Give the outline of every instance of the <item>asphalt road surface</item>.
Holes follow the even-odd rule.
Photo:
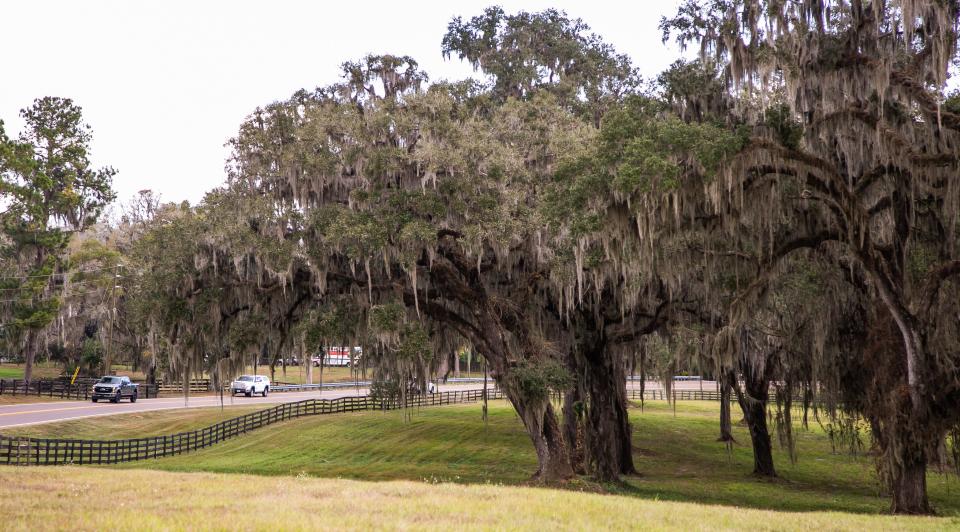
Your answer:
[[[10,427],[62,421],[83,418],[131,413],[184,408],[219,407],[221,398],[216,395],[192,395],[185,404],[184,397],[165,397],[149,399],[141,399],[136,403],[123,402],[115,404],[107,402],[93,403],[89,401],[61,401],[0,406],[0,430]],[[277,392],[269,394],[267,398],[224,395],[223,400],[225,406],[257,404],[272,404],[301,401],[307,399],[334,399],[339,397],[365,395],[369,392],[366,388],[347,388],[321,391],[295,392]],[[716,383],[712,381],[675,381],[674,388],[678,390],[716,390]],[[440,391],[475,389],[480,388],[475,382],[470,385],[440,385]],[[660,389],[660,383],[646,382],[646,390]],[[632,381],[627,383],[630,388],[639,388],[639,382]]]
[[[0,406],[0,430],[9,427],[61,421],[83,418],[128,413],[185,408],[220,407],[220,395],[199,395],[190,397],[186,404],[183,397],[166,397],[147,399],[141,398],[135,403],[130,403],[126,400],[119,403],[80,401],[61,401]],[[345,396],[366,395],[369,391],[365,388],[351,388],[321,391],[272,393],[265,397],[246,397],[241,395],[231,398],[228,393],[223,395],[223,405],[228,406],[236,406],[254,404],[271,404],[301,401],[307,399],[332,399]]]

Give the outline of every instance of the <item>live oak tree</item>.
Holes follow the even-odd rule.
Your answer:
[[[574,309],[572,322],[581,340],[575,360],[577,369],[593,368],[581,376],[582,383],[598,386],[582,397],[593,426],[605,426],[599,433],[618,435],[611,439],[629,445],[629,425],[613,419],[626,419],[624,369],[629,356],[643,349],[644,337],[657,332],[670,336],[670,330],[716,328],[719,311],[713,310],[723,301],[721,289],[708,290],[714,264],[704,264],[702,238],[677,222],[690,214],[697,220],[704,212],[686,213],[673,199],[684,165],[672,155],[697,148],[699,154],[716,158],[736,152],[738,137],[713,124],[687,124],[659,97],[633,96],[605,116],[599,135],[586,155],[564,166],[555,175],[544,209],[553,227],[553,246],[566,252],[567,259],[554,272],[559,301]],[[607,472],[622,467],[624,473],[633,467],[628,452],[617,466],[617,454],[587,446],[592,460],[607,460]],[[598,375],[607,375],[602,388]]]
[[[355,307],[348,328],[355,338],[374,338],[379,366],[401,379],[414,375],[420,381],[432,361],[423,345],[428,337],[435,352],[449,351],[468,341],[484,358],[524,421],[541,462],[536,477],[546,480],[567,478],[572,472],[548,393],[570,385],[561,349],[570,332],[557,317],[559,291],[544,288],[553,253],[539,218],[538,196],[558,160],[574,156],[593,131],[576,116],[579,90],[569,78],[563,81],[576,90],[566,96],[546,79],[520,96],[521,100],[468,83],[441,83],[425,88],[426,77],[409,57],[375,56],[344,65],[344,82],[309,93],[305,91],[254,112],[233,141],[230,192],[239,201],[272,202],[268,209],[242,208],[247,221],[238,225],[222,219],[236,234],[215,224],[205,225],[203,242],[182,256],[195,255],[195,266],[173,301],[187,296],[183,315],[164,328],[178,331],[171,354],[200,363],[201,350],[187,347],[184,331],[208,344],[216,339],[215,331],[235,330],[248,347],[258,325],[276,335],[275,347],[296,338],[330,341],[329,306]],[[247,244],[239,234],[270,236],[286,243],[269,261],[259,255],[265,242]],[[630,449],[622,391],[619,411],[626,440],[615,440],[621,449]],[[221,211],[224,196],[209,197],[201,212]],[[215,285],[220,292],[214,309],[199,295]],[[622,371],[605,376],[623,388]],[[588,43],[574,33],[571,43],[582,48]],[[227,347],[232,361],[243,346]],[[252,212],[268,213],[267,218],[252,220]],[[608,96],[606,87],[590,94]]]
[[[540,480],[562,480],[572,474],[558,420],[549,399],[551,390],[565,387],[569,377],[538,318],[541,301],[535,286],[542,271],[536,250],[536,183],[548,178],[554,161],[575,152],[591,131],[548,95],[486,107],[458,83],[420,87],[425,77],[410,58],[379,56],[344,65],[344,82],[312,93],[303,92],[253,113],[233,141],[230,186],[207,197],[204,204],[141,239],[154,250],[153,238],[173,243],[144,281],[145,315],[170,345],[171,368],[181,372],[212,366],[211,356],[234,370],[243,358],[265,347],[277,350],[304,336],[328,340],[335,334],[375,340],[366,347],[391,353],[380,367],[400,379],[423,375],[423,367],[433,363],[427,353],[448,351],[469,343],[481,354],[521,416],[537,452]],[[323,325],[332,305],[353,309],[349,323]]]
[[[115,171],[110,168],[93,169],[89,160],[90,128],[83,122],[81,108],[68,99],[46,97],[35,101],[32,106],[21,111],[25,125],[19,139],[9,139],[0,125],[0,189],[5,209],[0,220],[2,225],[4,252],[11,266],[2,282],[4,296],[2,304],[7,323],[6,333],[16,338],[26,361],[24,378],[31,381],[34,360],[43,343],[45,332],[59,313],[60,293],[65,282],[63,267],[65,249],[72,235],[91,226],[114,196],[110,186]]]
[[[573,454],[574,469],[587,472],[601,480],[613,480],[634,472],[630,426],[628,422],[625,382],[625,354],[636,340],[631,324],[656,329],[657,318],[651,315],[624,315],[610,288],[588,298],[575,296],[577,279],[582,279],[583,262],[574,262],[576,243],[564,234],[552,234],[553,229],[565,230],[560,223],[543,229],[537,237],[541,244],[538,254],[547,260],[540,286],[543,307],[528,312],[542,314],[558,347],[566,352],[565,363],[575,379],[564,398],[564,421],[568,448],[586,451]],[[636,91],[640,81],[629,59],[604,42],[579,19],[569,19],[565,13],[554,10],[508,14],[496,6],[466,21],[458,17],[450,23],[443,41],[443,54],[467,60],[489,78],[491,98],[497,102],[530,99],[549,93],[559,105],[599,128],[607,112],[617,107],[625,97]],[[545,220],[557,220],[566,216],[565,207],[549,200],[538,208]],[[585,135],[581,142],[587,147],[590,139]],[[584,427],[577,428],[582,416]]]
[[[925,476],[927,463],[935,458],[947,431],[958,422],[960,387],[957,308],[960,265],[958,258],[958,119],[944,93],[949,64],[956,59],[957,6],[954,2],[916,1],[892,2],[759,2],[717,1],[685,3],[677,17],[663,22],[683,42],[700,42],[701,55],[722,65],[731,89],[762,99],[773,90],[783,91],[785,103],[802,124],[802,137],[784,143],[775,130],[753,134],[712,189],[716,211],[725,215],[744,203],[757,206],[749,212],[754,226],[770,230],[767,246],[778,259],[803,250],[824,250],[833,255],[832,263],[863,274],[862,296],[875,303],[869,308],[872,336],[884,336],[883,323],[894,327],[900,346],[874,342],[872,350],[885,350],[887,393],[858,403],[871,422],[880,448],[880,465],[892,494],[892,511],[907,513],[929,513]],[[804,229],[802,237],[772,230],[785,223]],[[763,119],[754,113],[751,121],[759,125]],[[745,213],[734,216],[742,223]]]
[[[807,392],[812,388],[808,338],[825,338],[804,327],[810,314],[827,314],[813,305],[788,307],[781,302],[792,298],[819,302],[809,290],[801,294],[792,278],[802,277],[803,269],[772,272],[761,236],[750,224],[722,224],[712,205],[708,186],[740,151],[749,135],[723,102],[725,98],[709,69],[689,64],[677,64],[662,76],[659,94],[632,98],[608,115],[591,153],[559,171],[551,197],[551,220],[566,229],[556,232],[571,241],[574,269],[582,299],[594,307],[629,319],[617,324],[618,335],[631,339],[630,349],[650,333],[666,338],[675,364],[712,360],[716,373],[724,376],[726,390],[736,390],[753,442],[756,475],[775,476],[770,435],[767,425],[768,389],[773,382],[784,383],[777,393],[777,428],[783,444],[793,450],[789,419],[789,401],[795,391]],[[764,280],[765,292],[748,306],[741,302],[743,290]],[[727,442],[730,438],[730,413],[726,411],[721,422]]]
[[[429,330],[436,349],[454,349],[466,339],[479,351],[522,418],[540,459],[537,477],[548,481],[570,476],[566,451],[549,396],[550,389],[562,384],[565,372],[538,325],[536,282],[539,271],[536,244],[535,184],[548,176],[553,161],[577,150],[578,141],[589,132],[545,95],[526,102],[513,101],[477,112],[456,92],[443,84],[420,90],[421,78],[410,59],[386,56],[367,59],[360,72],[335,90],[304,100],[300,138],[309,143],[311,157],[293,161],[277,176],[274,165],[244,168],[244,178],[306,211],[306,242],[314,265],[327,273],[324,282],[347,279],[360,290],[349,288],[367,313],[372,333],[386,345],[407,345],[395,335],[416,339],[417,330]],[[244,147],[256,139],[277,136],[240,136]],[[293,143],[286,150],[302,154],[305,146]],[[404,312],[383,313],[399,303]]]

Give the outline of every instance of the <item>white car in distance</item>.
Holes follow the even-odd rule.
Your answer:
[[[265,376],[255,375],[242,375],[235,380],[231,382],[230,387],[231,396],[241,392],[248,397],[252,396],[259,393],[264,397],[268,395],[270,384],[269,378]]]

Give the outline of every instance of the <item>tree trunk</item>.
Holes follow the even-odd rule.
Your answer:
[[[621,474],[632,474],[637,473],[632,458],[632,437],[627,406],[625,365],[622,357],[609,350],[602,320],[597,320],[587,313],[580,313],[575,350],[579,381],[584,388],[586,402],[584,436],[588,470],[597,480],[605,482],[618,481]]]
[[[617,376],[623,376],[621,372],[609,371],[614,363],[607,357],[601,357],[599,367],[591,365],[585,370],[588,376],[586,380],[588,397],[586,412],[585,440],[587,451],[587,460],[592,474],[598,481],[618,481],[620,474],[632,474],[636,472],[632,457],[632,440],[625,396],[625,381],[617,382]]]
[[[321,348],[319,371],[319,379],[320,379],[319,383],[321,387],[322,392],[323,380],[323,375],[324,371],[325,359],[327,351],[326,346]]]
[[[755,475],[769,477],[777,477],[772,457],[772,452],[771,439],[768,432],[766,420],[766,410],[765,405],[758,402],[751,401],[751,406],[747,409],[752,412],[745,416],[749,426],[754,457],[754,468],[753,472]]]
[[[646,380],[647,378],[645,370],[645,352],[643,347],[641,347],[640,358],[639,365],[640,363],[640,390],[641,412],[644,406],[645,394]]]
[[[577,377],[577,381],[564,394],[562,409],[564,440],[567,446],[572,469],[578,474],[586,474],[586,466],[585,462],[583,417],[584,411],[584,395],[579,380],[579,372],[577,368],[577,357],[573,350],[569,350],[565,361],[568,371],[573,375]]]
[[[440,379],[444,382],[446,382],[450,372],[450,356],[448,355],[441,358],[439,366],[437,371]]]
[[[305,350],[301,349],[301,364],[306,364],[307,370],[307,383],[313,385],[313,365],[312,356],[304,356]]]
[[[863,348],[863,357],[860,364],[851,368],[864,377],[862,381],[852,385],[848,392],[861,399],[866,410],[864,414],[869,419],[875,442],[880,451],[878,462],[891,496],[891,512],[906,514],[928,514],[932,512],[926,493],[926,467],[929,459],[936,455],[936,447],[943,439],[942,428],[931,415],[928,395],[920,392],[921,377],[925,373],[911,366],[910,357],[923,352],[922,343],[911,341],[921,336],[909,320],[897,319],[897,305],[885,299],[887,313],[878,313],[867,332],[868,341]]]
[[[491,314],[479,313],[481,328],[486,333],[472,338],[475,345],[482,346],[480,351],[491,368],[491,375],[499,384],[506,398],[511,402],[519,416],[534,446],[538,462],[538,468],[532,478],[541,482],[554,482],[568,480],[574,476],[569,454],[565,444],[563,430],[548,396],[534,397],[524,393],[517,380],[510,372],[513,364],[509,355],[510,347],[502,340],[507,336],[501,323],[494,319],[489,319]]]
[[[769,380],[757,373],[764,373],[756,370],[751,362],[747,361],[743,366],[745,393],[741,392],[739,386],[735,388],[740,406],[742,410],[750,432],[754,458],[754,475],[769,477],[777,477],[773,461],[771,440],[768,429],[766,409],[769,396]]]
[[[477,271],[455,247],[441,246],[439,253],[450,262],[439,261],[432,264],[430,278],[438,290],[447,293],[474,311],[467,317],[453,315],[446,309],[425,302],[420,308],[440,319],[451,319],[451,324],[467,337],[489,364],[493,378],[499,383],[505,396],[510,400],[521,419],[534,446],[539,466],[533,478],[542,482],[563,481],[574,477],[561,425],[547,393],[541,397],[524,394],[517,378],[511,374],[512,368],[524,359],[531,335],[526,317],[502,305],[493,303]],[[408,304],[413,295],[404,292],[404,299]],[[459,356],[456,357],[454,370],[459,371]]]
[[[720,374],[720,436],[717,441],[724,442],[735,442],[732,432],[731,405],[732,388],[732,384],[736,376],[735,372],[727,370],[722,370]]]
[[[537,455],[538,468],[532,479],[542,482],[554,482],[567,480],[573,477],[574,473],[571,467],[562,431],[555,412],[548,398],[538,399],[525,398],[517,391],[506,385],[504,390],[520,417],[533,444]]]
[[[458,351],[455,355],[454,364],[454,374],[455,378],[459,378],[461,377],[460,368],[460,354]]]
[[[582,422],[582,397],[578,385],[565,392],[562,411],[564,439],[570,456],[571,466],[576,473],[585,475]]]
[[[892,499],[891,512],[901,514],[928,514],[933,513],[927,497],[926,482],[926,460],[921,456],[909,456],[903,464],[891,473],[892,489]]]
[[[24,352],[25,365],[24,372],[24,379],[28,384],[32,379],[33,368],[37,349],[36,348],[37,339],[38,335],[36,331],[32,329],[28,329],[24,346],[25,347]]]

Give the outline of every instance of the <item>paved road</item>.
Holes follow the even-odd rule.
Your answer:
[[[9,427],[61,421],[82,418],[138,412],[185,408],[213,407],[220,406],[220,397],[212,395],[190,397],[186,405],[182,397],[174,397],[147,399],[141,399],[136,403],[123,402],[115,404],[107,402],[93,403],[89,401],[63,401],[0,406],[0,430]],[[255,404],[270,404],[301,401],[307,399],[332,399],[345,396],[366,395],[369,390],[353,388],[321,391],[274,393],[265,398],[237,396],[231,399],[227,394],[223,399],[226,406],[237,406]]]
[[[124,402],[116,404],[106,402],[94,403],[87,401],[61,401],[0,406],[0,430],[10,427],[62,421],[74,419],[139,412],[185,408],[215,407],[220,405],[220,397],[212,395],[191,396],[186,404],[182,397],[173,397],[149,399],[141,399],[135,404]],[[321,391],[272,393],[266,397],[234,397],[224,396],[224,404],[230,406],[257,404],[272,404],[322,398],[325,399],[368,394],[367,388],[347,388]],[[676,390],[692,390],[701,389],[701,383],[696,381],[678,381],[673,384]],[[470,385],[440,385],[440,391],[472,389],[480,387],[474,383]],[[702,390],[715,390],[716,384],[711,381],[703,381]],[[646,382],[646,390],[660,389],[659,383]],[[628,382],[630,388],[639,388],[639,382]]]

